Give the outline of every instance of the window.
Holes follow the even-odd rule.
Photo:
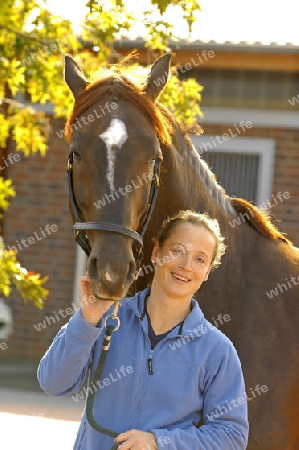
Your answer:
[[[293,111],[298,111],[299,107],[299,102],[292,105],[287,101],[298,94],[299,73],[295,72],[283,71],[279,72],[273,71],[242,70],[212,69],[208,69],[200,68],[199,70],[194,69],[187,73],[180,76],[180,78],[194,77],[203,87],[201,107],[223,107],[246,108],[253,108],[270,110]]]
[[[210,142],[216,143],[215,136],[207,136],[193,136],[192,141],[203,159],[207,162],[212,171],[217,177],[218,183],[223,186],[229,196],[241,197],[253,202],[258,206],[271,199],[273,180],[275,145],[274,140],[268,139],[242,138],[235,137],[220,144],[211,149],[208,145]]]

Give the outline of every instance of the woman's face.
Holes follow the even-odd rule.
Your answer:
[[[174,227],[169,236],[164,242],[161,248],[156,241],[152,254],[152,261],[156,263],[156,269],[153,283],[158,283],[167,295],[174,297],[185,297],[189,300],[198,289],[204,281],[208,279],[208,275],[211,269],[216,243],[215,237],[212,233],[202,226],[189,223],[182,223]]]

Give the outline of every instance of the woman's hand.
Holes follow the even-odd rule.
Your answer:
[[[118,450],[157,450],[158,448],[155,436],[152,432],[146,432],[133,429],[126,432],[119,434],[115,439],[115,443],[121,443],[118,448]]]
[[[113,303],[113,301],[106,301],[95,298],[92,292],[90,283],[90,279],[88,273],[80,278],[80,299],[82,310],[82,316],[86,322],[96,327],[98,323],[103,315],[109,308]]]

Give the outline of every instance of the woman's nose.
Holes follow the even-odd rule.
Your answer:
[[[191,271],[192,269],[192,259],[191,255],[185,254],[181,259],[180,264],[179,262],[179,267],[183,268],[184,270]]]

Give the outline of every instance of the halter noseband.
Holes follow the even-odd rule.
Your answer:
[[[74,233],[74,237],[77,243],[89,257],[91,249],[88,239],[84,231],[89,230],[96,230],[114,232],[131,238],[134,240],[133,247],[133,251],[136,267],[136,273],[135,278],[137,278],[139,274],[141,261],[143,256],[142,247],[143,249],[143,238],[154,210],[155,204],[159,189],[159,184],[161,157],[156,157],[154,167],[153,177],[151,185],[148,203],[149,205],[146,219],[140,233],[137,232],[121,225],[104,222],[81,222],[79,211],[74,195],[73,186],[73,151],[71,151],[68,156],[67,169],[69,194],[70,202],[73,214],[76,220],[73,226]]]

